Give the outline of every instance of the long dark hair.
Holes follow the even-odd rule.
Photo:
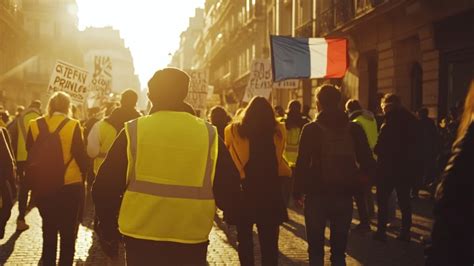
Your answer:
[[[276,130],[276,126],[278,122],[276,121],[274,111],[272,107],[268,101],[264,97],[256,96],[251,100],[249,104],[246,108],[238,127],[239,133],[243,138],[253,138],[257,136],[273,136]]]

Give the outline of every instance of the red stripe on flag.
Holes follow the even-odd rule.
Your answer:
[[[327,69],[326,78],[342,78],[345,74],[348,67],[348,57],[347,53],[348,45],[347,39],[326,39],[328,44],[327,65]]]

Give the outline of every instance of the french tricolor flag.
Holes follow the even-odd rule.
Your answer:
[[[348,64],[348,44],[347,39],[339,38],[296,38],[284,36],[270,36],[271,40],[271,47],[273,75],[274,81],[279,81],[292,78],[342,78],[347,70]]]

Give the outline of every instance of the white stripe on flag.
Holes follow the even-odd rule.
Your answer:
[[[322,78],[326,76],[327,72],[328,42],[323,38],[309,38],[308,41],[310,54],[310,58],[311,78]]]

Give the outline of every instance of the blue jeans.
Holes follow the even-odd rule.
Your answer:
[[[324,248],[326,223],[330,222],[330,231],[331,259],[332,265],[346,265],[345,260],[345,254],[350,226],[352,219],[352,195],[308,195],[305,200],[305,210],[304,210],[310,265],[324,265]]]

